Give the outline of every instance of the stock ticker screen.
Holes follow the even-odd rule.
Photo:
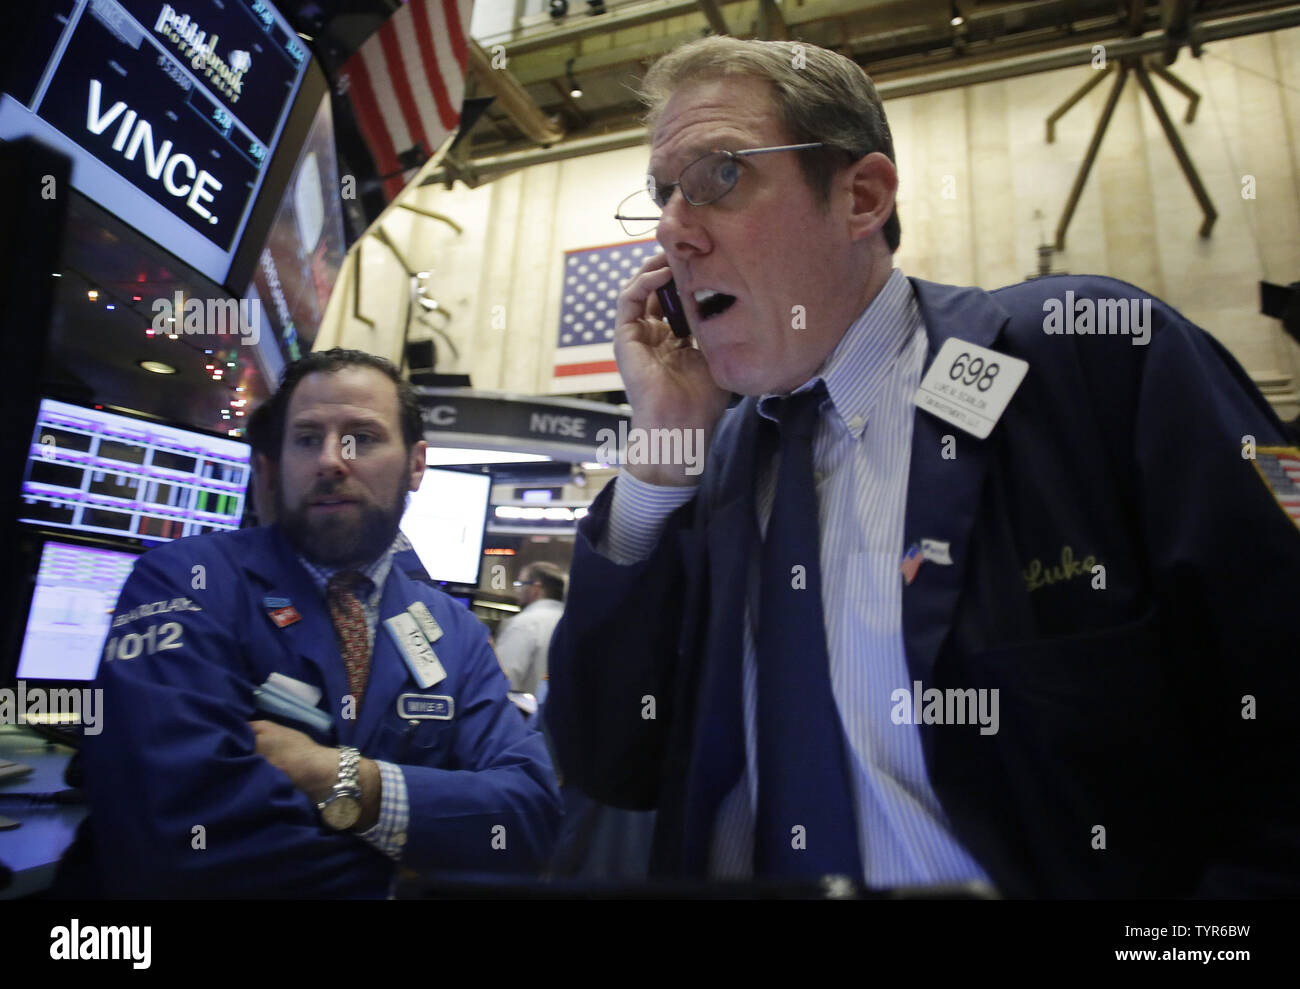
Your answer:
[[[21,53],[0,100],[0,140],[33,135],[73,156],[73,186],[215,281],[224,280],[286,118],[310,60],[307,48],[269,0],[54,0],[37,33],[37,51]]]
[[[22,485],[19,521],[96,534],[152,541],[160,541],[240,527],[251,469],[250,447],[243,442],[47,399],[42,400]]]
[[[138,555],[134,553],[50,540],[43,546],[17,670],[18,679],[91,680],[95,677],[117,599]]]

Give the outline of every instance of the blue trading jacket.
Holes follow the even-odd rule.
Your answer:
[[[287,776],[256,753],[249,722],[267,716],[254,707],[253,693],[274,671],[322,690],[319,706],[336,724],[328,744],[351,744],[367,757],[401,765],[409,792],[410,818],[402,866],[417,871],[534,872],[545,863],[554,842],[561,810],[552,766],[541,734],[527,726],[506,696],[508,686],[481,624],[462,606],[404,571],[405,553],[397,556],[382,593],[369,681],[357,719],[341,718],[347,680],[326,603],[275,526],[183,539],[151,551],[139,559],[120,597],[96,686],[104,689],[103,733],[85,738],[84,755],[92,856],[104,890],[109,896],[385,896],[398,866],[357,836],[326,829],[311,799],[293,787]],[[434,646],[447,678],[424,690],[417,684],[383,623],[418,600],[424,603],[444,633]],[[450,698],[450,718],[410,718],[411,694]],[[281,627],[270,616],[282,602],[286,598],[300,618]],[[441,700],[429,708],[444,716],[449,706]]]
[[[1028,373],[989,437],[982,441],[919,409],[915,415],[902,549],[927,538],[948,544],[952,563],[925,562],[902,592],[902,634],[911,677],[932,688],[1000,690],[1000,731],[983,736],[976,725],[920,725],[928,773],[954,832],[1007,896],[1300,895],[1300,727],[1294,713],[1300,690],[1300,531],[1261,477],[1262,447],[1290,445],[1279,421],[1239,366],[1218,343],[1160,301],[1151,302],[1152,334],[1145,347],[1126,337],[1045,333],[1045,321],[1065,296],[1142,300],[1141,291],[1111,278],[1053,276],[989,293],[912,280],[928,336],[927,369],[950,336],[1027,360]],[[672,516],[651,557],[619,567],[596,552],[612,492],[606,489],[579,527],[566,611],[552,642],[547,723],[567,782],[616,807],[659,810],[652,865],[656,875],[704,876],[718,805],[744,769],[735,711],[704,710],[700,687],[721,669],[739,670],[747,567],[758,538],[753,481],[759,454],[757,403],[748,398],[726,414],[715,435],[699,494]],[[1090,556],[1105,567],[1104,589],[1081,564]]]

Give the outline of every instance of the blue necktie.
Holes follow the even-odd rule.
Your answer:
[[[832,690],[821,597],[818,504],[813,474],[812,441],[820,406],[827,396],[823,382],[811,390],[784,398],[774,412],[780,423],[780,462],[774,500],[762,551],[757,652],[757,721],[758,803],[754,853],[757,878],[814,878],[839,873],[860,881],[863,875],[841,722]]]

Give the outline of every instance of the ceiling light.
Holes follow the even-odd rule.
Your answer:
[[[426,466],[474,465],[481,464],[504,463],[549,462],[552,458],[544,455],[469,448],[428,447],[426,451]]]
[[[570,58],[566,63],[566,79],[568,83],[571,97],[575,99],[581,98],[584,94],[573,73],[574,58]]]
[[[111,304],[106,304],[106,310],[111,311],[115,310],[115,305],[110,303]]]
[[[177,369],[171,365],[155,360],[140,360],[136,363],[142,368],[153,373],[166,375],[177,373]]]
[[[91,301],[97,301],[99,295],[98,291],[94,289],[90,289],[87,293],[88,299]]]

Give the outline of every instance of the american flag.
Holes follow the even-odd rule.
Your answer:
[[[459,124],[468,58],[467,32],[474,0],[409,0],[342,66],[339,87],[345,87],[364,137],[384,181],[384,191],[390,202],[404,187],[408,179],[397,156],[417,146],[423,149],[422,160],[433,154]]]
[[[918,571],[924,560],[923,552],[919,543],[914,543],[905,553],[900,566],[900,571],[906,584],[910,585],[915,578]]]
[[[1300,449],[1280,447],[1262,447],[1257,450],[1255,466],[1276,500],[1293,521],[1300,527]]]
[[[615,363],[612,344],[616,322],[617,299],[623,284],[635,274],[644,260],[662,250],[654,239],[567,251],[564,258],[560,316],[551,389],[552,394],[623,389],[623,384]]]

